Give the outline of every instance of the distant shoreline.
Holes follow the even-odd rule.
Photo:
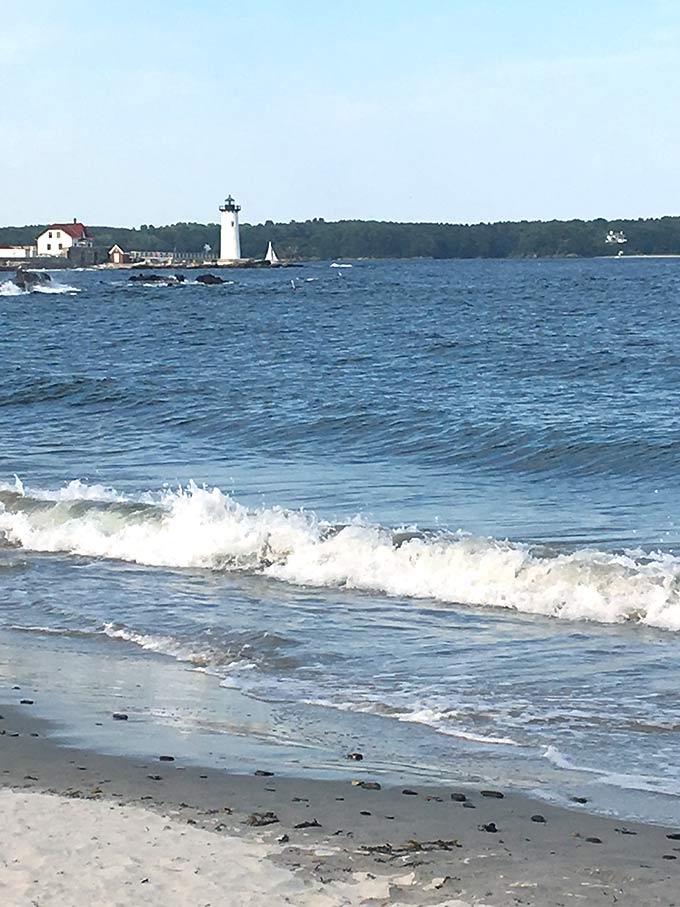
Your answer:
[[[589,220],[515,221],[468,224],[449,222],[396,222],[373,220],[351,220],[327,221],[320,217],[301,221],[241,224],[241,252],[245,258],[262,259],[270,242],[280,259],[290,261],[342,259],[509,259],[565,257],[615,257],[620,248],[625,250],[625,257],[676,257],[680,255],[680,215],[659,218],[607,220],[602,218]],[[97,251],[106,252],[116,244],[125,252],[149,252],[195,256],[219,249],[220,228],[217,223],[179,223],[161,226],[145,224],[137,228],[101,225],[87,226]],[[33,244],[44,226],[0,227],[0,246]]]

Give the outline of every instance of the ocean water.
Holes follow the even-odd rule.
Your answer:
[[[288,270],[226,272],[225,286],[169,286],[130,284],[125,271],[54,273],[51,284],[29,294],[0,278],[0,634],[0,685],[52,672],[54,700],[94,696],[134,675],[159,728],[203,715],[185,734],[209,733],[213,753],[237,736],[257,738],[292,771],[294,750],[309,771],[342,773],[345,742],[364,748],[367,767],[403,777],[495,780],[560,801],[586,794],[594,808],[671,822],[680,818],[680,532],[676,524],[680,502],[680,260],[357,262],[343,269],[319,262]],[[146,666],[173,680],[144,682]]]

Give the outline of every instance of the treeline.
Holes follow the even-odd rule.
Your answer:
[[[330,222],[319,219],[286,223],[243,224],[241,230],[242,255],[261,259],[270,240],[280,257],[292,259],[374,258],[465,258],[590,257],[617,253],[620,248],[627,254],[680,254],[680,216],[654,219],[620,220],[527,221],[469,225],[424,223],[400,223],[358,220]],[[219,224],[178,223],[166,226],[143,225],[137,229],[94,226],[89,228],[98,247],[109,248],[116,242],[125,250],[199,252],[209,247],[213,253],[219,251]],[[0,244],[30,244],[45,226],[0,227]],[[610,232],[623,234],[627,241],[621,245],[605,241]]]

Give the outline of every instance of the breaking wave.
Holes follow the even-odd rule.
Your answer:
[[[19,296],[28,295],[32,293],[53,294],[62,295],[66,294],[71,295],[79,293],[80,289],[70,285],[54,283],[48,284],[37,284],[29,289],[25,289],[19,286],[10,279],[0,282],[0,296]]]
[[[612,623],[629,621],[674,631],[680,630],[680,558],[668,553],[614,552],[585,548],[568,552],[464,534],[385,528],[358,520],[339,526],[323,521],[316,514],[279,508],[248,509],[220,491],[195,485],[131,498],[104,487],[74,482],[57,491],[31,491],[18,482],[13,486],[0,486],[0,537],[6,545],[30,550],[115,559],[153,566],[252,572],[290,584],[358,590],[402,598],[429,599],[448,604],[496,607],[566,619]]]
[[[10,280],[6,280],[0,283],[0,296],[13,296],[24,295],[28,291],[23,290]]]

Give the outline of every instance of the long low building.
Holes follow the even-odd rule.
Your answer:
[[[36,246],[0,245],[0,260],[21,260],[34,257],[36,254]]]

